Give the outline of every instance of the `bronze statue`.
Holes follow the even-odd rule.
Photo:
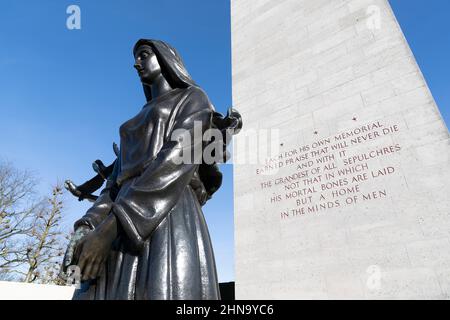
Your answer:
[[[216,162],[208,163],[204,161],[188,163],[177,161],[181,153],[204,149],[207,145],[219,144],[224,151],[231,135],[237,133],[242,126],[241,116],[231,108],[226,117],[216,112],[204,91],[197,86],[187,71],[177,51],[165,42],[154,40],[140,39],[134,47],[135,67],[142,83],[147,102],[139,113],[120,127],[120,146],[117,159],[109,167],[97,160],[94,165],[97,176],[78,187],[69,180],[65,187],[80,199],[89,199],[95,203],[81,219],[75,223],[75,233],[68,247],[63,264],[63,270],[74,263],[79,267],[82,275],[82,286],[74,293],[74,299],[220,299],[213,249],[201,207],[221,185],[222,177]],[[199,139],[186,140],[174,138],[174,133],[182,130],[194,137],[194,126],[199,124],[203,133],[211,128],[220,130],[222,138],[209,140]],[[105,177],[106,185],[98,197],[91,194],[102,186]],[[214,156],[226,160],[227,156],[225,152]]]

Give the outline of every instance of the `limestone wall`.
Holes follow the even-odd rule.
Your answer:
[[[387,0],[232,0],[232,62],[233,104],[243,115],[244,131],[236,137],[234,159],[236,299],[278,298],[309,299],[364,298],[450,298],[450,200],[447,187],[450,180],[450,145],[449,134],[419,68],[390,7]],[[245,131],[260,133],[267,129],[273,140],[258,138],[259,151],[272,144],[272,154],[262,155],[256,164],[242,164],[244,153],[240,147],[246,138]]]

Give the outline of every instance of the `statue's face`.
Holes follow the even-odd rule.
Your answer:
[[[142,83],[150,84],[151,85],[154,81],[161,73],[161,68],[158,61],[156,56],[151,46],[147,45],[141,45],[137,50],[135,54],[135,64],[134,66],[138,72],[140,78]]]

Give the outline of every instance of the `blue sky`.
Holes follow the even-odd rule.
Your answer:
[[[12,161],[19,168],[33,170],[42,180],[38,190],[43,194],[48,193],[53,183],[69,178],[79,184],[94,175],[90,164],[97,158],[109,163],[113,160],[112,141],[119,142],[118,129],[123,122],[135,115],[144,103],[144,98],[139,80],[133,67],[132,46],[138,38],[154,38],[166,40],[178,49],[194,79],[204,88],[219,111],[224,112],[231,104],[230,10],[228,0],[132,0],[100,0],[42,1],[2,0],[0,14],[0,122],[2,137],[0,144],[0,157]],[[391,3],[446,122],[450,124],[450,92],[449,88],[450,52],[450,2],[446,0],[390,0]],[[204,209],[214,246],[220,281],[234,280],[233,261],[233,229],[232,166],[223,164],[224,180],[223,186]],[[90,204],[66,195],[66,228],[86,211]],[[72,3],[81,7],[82,29],[69,31],[66,27],[66,9]]]
[[[389,0],[402,29],[429,86],[442,115],[448,127],[450,123],[450,1],[446,0]]]

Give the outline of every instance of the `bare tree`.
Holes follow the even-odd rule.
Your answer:
[[[29,238],[27,242],[28,245],[26,250],[27,264],[27,269],[24,282],[58,283],[58,274],[62,256],[63,257],[66,238],[61,230],[60,226],[62,219],[62,211],[63,206],[62,195],[63,194],[61,185],[59,184],[53,188],[52,195],[47,201],[43,203],[36,212],[35,219],[32,228],[28,234]]]
[[[7,280],[46,283],[58,283],[57,276],[59,270],[60,262],[67,239],[60,228],[62,217],[62,189],[60,183],[53,188],[52,195],[42,200],[36,200],[36,189],[37,182],[34,176],[29,172],[16,169],[11,163],[0,160],[0,280]]]
[[[17,268],[23,264],[26,260],[26,249],[24,240],[32,229],[33,216],[38,206],[37,202],[34,201],[36,180],[30,172],[17,170],[11,163],[0,161],[0,278],[9,280],[13,278],[12,273],[17,272]]]

